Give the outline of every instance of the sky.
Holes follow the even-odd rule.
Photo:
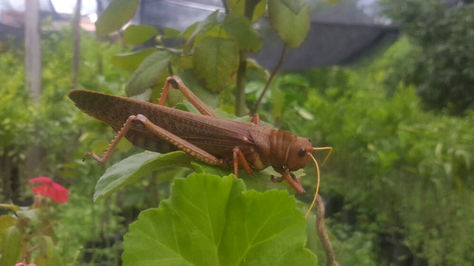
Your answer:
[[[59,13],[73,13],[74,8],[76,3],[76,0],[51,0],[51,1],[54,6],[55,10]],[[82,0],[82,4],[81,13],[83,14],[87,14],[96,13],[96,0]]]

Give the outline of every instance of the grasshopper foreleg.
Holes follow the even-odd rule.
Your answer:
[[[287,170],[283,172],[282,171],[282,175],[290,184],[297,192],[301,194],[305,193],[305,191],[301,184],[298,180],[294,175],[295,174],[291,173]]]
[[[121,138],[126,135],[127,131],[130,130],[133,121],[140,121],[145,127],[148,131],[160,137],[174,145],[185,152],[198,159],[208,164],[213,165],[225,165],[224,161],[207,152],[185,140],[174,134],[160,127],[153,123],[147,118],[143,115],[139,114],[137,116],[133,115],[129,117],[122,128],[112,142],[102,158],[93,153],[86,153],[83,158],[87,156],[90,156],[101,163],[104,163],[110,156],[112,152],[118,144]]]

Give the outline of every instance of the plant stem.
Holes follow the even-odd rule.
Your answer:
[[[316,218],[316,225],[318,234],[321,242],[324,248],[326,255],[326,265],[329,266],[339,266],[339,263],[336,261],[333,248],[329,239],[327,231],[325,225],[325,208],[322,197],[320,194],[317,199],[317,204],[318,206]]]
[[[239,54],[239,65],[237,75],[237,80],[235,96],[235,115],[237,116],[241,116],[245,114],[246,104],[245,105],[245,101],[246,71],[247,67],[246,58],[246,53],[242,51]]]
[[[275,68],[272,72],[270,76],[265,85],[264,89],[260,95],[251,113],[252,115],[257,113],[262,100],[271,83],[282,64],[283,63],[284,55],[285,55],[287,46],[286,43],[285,43],[281,52],[279,60]]]
[[[245,79],[247,68],[247,53],[243,51],[239,51],[239,65],[237,73],[237,81],[235,95],[236,100],[235,103],[235,115],[240,116],[244,115],[246,111],[245,96],[246,79]],[[247,18],[252,21],[253,14],[256,4],[261,0],[245,0],[245,9],[244,13]]]

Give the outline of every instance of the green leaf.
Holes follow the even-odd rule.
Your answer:
[[[181,32],[178,30],[168,27],[164,27],[164,35],[163,37],[164,39],[177,38],[180,36]]]
[[[158,209],[150,209],[141,213],[137,221],[131,224],[129,233],[125,234],[123,260],[125,265],[283,265],[316,265],[316,256],[303,246],[306,240],[305,229],[305,220],[301,212],[295,208],[295,199],[285,191],[274,190],[263,193],[252,191],[246,191],[242,180],[236,178],[232,175],[221,178],[217,176],[206,174],[194,174],[185,179],[175,179],[172,189],[172,194],[169,200],[162,201]]]
[[[271,23],[273,27],[278,33],[281,39],[288,45],[293,48],[297,47],[303,42],[306,37],[309,30],[310,24],[309,8],[304,8],[297,14],[295,14],[288,8],[282,3],[282,0],[269,0],[269,14]]]
[[[20,230],[16,226],[12,226],[6,229],[2,240],[3,242],[3,249],[1,250],[1,254],[0,265],[14,265],[20,260],[22,240],[22,236]]]
[[[202,85],[197,78],[196,78],[193,70],[185,70],[183,71],[179,71],[178,74],[188,88],[193,91],[194,94],[208,105],[213,108],[217,108],[219,101],[219,95],[211,92],[204,87]]]
[[[96,201],[108,196],[115,191],[122,187],[135,182],[140,178],[146,175],[150,174],[154,171],[170,167],[189,166],[190,157],[181,151],[171,152],[164,155],[157,153],[146,151],[145,152],[133,155],[115,164],[108,168],[98,181],[95,188],[94,201]]]
[[[239,59],[238,54],[238,45],[232,40],[210,37],[206,37],[199,42],[196,47],[193,59],[195,68],[195,73],[199,79],[203,81],[208,89],[215,92],[218,92],[222,90],[232,83],[234,73],[237,71]]]
[[[298,14],[303,8],[308,6],[308,0],[281,0],[281,2],[295,14]]]
[[[132,71],[136,69],[141,64],[143,60],[151,54],[157,51],[157,49],[153,48],[147,48],[145,49],[131,52],[127,53],[123,53],[114,55],[111,59],[111,63],[120,68],[126,70],[130,70]]]
[[[157,51],[145,58],[130,78],[130,79],[126,87],[126,92],[128,96],[137,95],[143,93],[147,89],[155,85],[160,78],[164,78],[169,75],[168,70],[168,63],[171,58],[171,54],[166,51]]]
[[[2,251],[3,241],[2,242],[5,233],[8,228],[12,226],[16,223],[16,219],[13,217],[9,215],[1,215],[0,218],[0,251]]]
[[[95,23],[96,28],[96,32],[99,36],[108,34],[114,31],[118,30],[130,20],[132,19],[138,6],[139,0],[113,0],[109,5],[103,13]]]
[[[194,23],[187,28],[182,34],[183,39],[187,40],[186,41],[184,48],[185,51],[190,51],[194,44],[195,40],[197,36],[208,31],[217,25],[218,25],[218,13],[219,13],[216,9],[216,11],[210,14],[205,20],[198,22]]]
[[[130,25],[125,29],[123,38],[125,42],[129,44],[134,45],[140,44],[150,39],[158,34],[158,32],[156,28],[152,26],[146,25]]]
[[[251,52],[256,52],[260,50],[262,46],[262,40],[258,32],[254,30],[250,22],[246,17],[240,15],[230,14],[226,16],[226,17],[223,23],[223,26],[227,33],[232,39],[236,41],[240,49]]]
[[[240,15],[244,16],[245,10],[245,0],[229,0],[229,4],[231,11],[232,9],[232,14]],[[255,7],[252,18],[252,22],[254,22],[258,19],[265,14],[267,0],[260,0]]]
[[[35,263],[38,265],[59,266],[64,264],[60,256],[57,248],[51,237],[47,236],[41,236],[40,238],[40,242],[39,246],[40,248],[40,252],[39,256],[35,259]]]

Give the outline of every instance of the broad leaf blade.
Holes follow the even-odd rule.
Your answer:
[[[96,28],[96,32],[99,36],[108,34],[114,31],[118,30],[130,20],[132,19],[138,6],[139,0],[113,0],[109,5],[103,13],[95,23]]]
[[[308,0],[281,0],[281,2],[295,14],[298,14],[302,9],[308,5]]]
[[[0,265],[15,265],[20,259],[22,243],[23,238],[19,229],[15,226],[11,226],[4,231],[3,239],[0,239],[3,243],[1,252]]]
[[[215,92],[219,92],[231,84],[233,79],[233,74],[237,71],[238,63],[238,46],[234,41],[226,39],[210,37],[206,37],[197,44],[193,58],[195,68],[195,72],[199,79],[203,81],[208,89]]]
[[[157,49],[153,48],[147,48],[145,49],[131,52],[127,53],[123,53],[114,55],[111,59],[111,63],[120,68],[126,70],[130,70],[132,71],[138,68],[138,67],[143,61],[143,60],[151,54],[157,51]]]
[[[232,10],[231,14],[244,15],[245,11],[245,0],[229,0],[230,9]],[[267,0],[260,0],[255,7],[252,18],[252,22],[254,22],[258,19],[265,14]]]
[[[158,32],[156,28],[152,26],[146,25],[129,25],[125,30],[123,34],[124,34],[124,41],[129,44],[134,45],[140,44],[150,39],[158,34]]]
[[[254,30],[250,22],[246,17],[232,14],[228,14],[223,22],[223,26],[229,36],[236,41],[240,49],[251,52],[256,52],[260,50],[262,46],[262,41],[259,33]]]
[[[171,58],[171,54],[166,51],[157,51],[145,58],[140,65],[133,74],[130,79],[126,87],[126,92],[128,96],[132,96],[137,95],[143,93],[147,89],[155,85],[160,78],[164,78],[169,75],[168,70],[168,64]]]
[[[251,191],[246,192],[243,182],[233,176],[221,177],[205,174],[194,174],[185,179],[175,179],[170,199],[162,202],[159,208],[147,210],[141,213],[137,221],[130,226],[130,232],[125,235],[123,260],[125,265],[275,265],[316,265],[316,256],[303,246],[306,240],[305,231],[305,220],[301,212],[296,209],[294,198],[283,191],[269,191],[262,193]]]
[[[157,153],[146,151],[145,152],[133,155],[113,165],[107,169],[105,173],[101,176],[96,185],[94,196],[94,201],[104,198],[120,188],[128,184],[134,183],[140,178],[157,170],[170,167],[189,166],[190,161],[190,157],[181,151],[171,152],[164,155]]]
[[[307,35],[310,26],[310,22],[309,9],[305,8],[301,9],[299,13],[295,14],[288,8],[282,3],[282,0],[269,0],[269,14],[271,23],[273,27],[278,33],[281,39],[292,48],[296,48],[303,42]]]

